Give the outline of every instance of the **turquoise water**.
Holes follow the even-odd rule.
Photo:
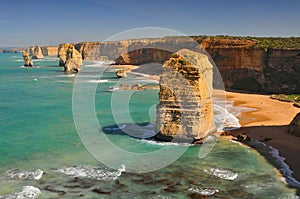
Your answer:
[[[33,186],[40,190],[39,198],[199,198],[208,191],[213,195],[209,198],[295,198],[295,190],[287,186],[277,174],[275,168],[254,150],[222,138],[218,138],[217,143],[211,152],[202,159],[198,158],[200,146],[192,146],[177,160],[170,165],[157,171],[141,174],[126,172],[126,160],[121,159],[120,170],[111,169],[98,161],[85,149],[76,130],[72,113],[72,96],[73,86],[76,76],[62,73],[62,68],[57,67],[59,61],[53,57],[47,57],[42,60],[34,61],[35,68],[24,68],[21,55],[17,54],[0,54],[0,159],[0,196],[18,195],[24,186]],[[133,121],[137,123],[153,122],[154,105],[158,102],[158,90],[151,89],[135,92],[131,98],[129,108]],[[111,100],[112,92],[106,92],[107,88],[114,85],[116,81],[112,72],[103,73],[102,79],[107,81],[99,82],[96,92],[95,110],[102,127],[107,128],[115,123],[111,113]],[[149,141],[136,139],[120,134],[118,130],[111,130],[107,137],[115,144],[126,150],[139,153],[159,150],[163,147],[176,149],[187,146],[179,145],[164,145]],[[130,76],[127,81],[147,82],[147,80],[139,77]],[[38,169],[43,170],[43,175],[39,180],[33,179]],[[131,131],[137,131],[129,122],[124,122],[124,126]],[[149,130],[152,126],[140,127],[138,131]],[[95,79],[95,74],[86,73],[91,79]],[[149,109],[153,111],[149,116]],[[36,170],[34,174],[28,173]],[[91,63],[83,63],[87,66]]]

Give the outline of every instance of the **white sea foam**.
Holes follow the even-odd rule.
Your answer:
[[[224,131],[226,129],[236,129],[241,127],[241,125],[239,123],[239,122],[238,118],[234,115],[228,112],[229,111],[225,108],[216,104],[214,104],[214,119],[217,126],[217,130],[220,132]]]
[[[64,174],[72,177],[87,178],[95,180],[103,181],[116,180],[125,170],[125,165],[121,165],[121,167],[117,170],[115,170],[113,171],[107,168],[100,167],[88,165],[79,165],[77,166],[59,169],[55,170],[55,172],[62,173]]]
[[[84,67],[101,67],[106,66],[113,63],[112,61],[92,61],[92,63],[90,64],[85,64]]]
[[[218,192],[220,191],[214,188],[203,188],[201,187],[191,186],[188,190],[192,192],[207,196],[211,196]]]
[[[107,79],[104,79],[100,80],[88,80],[84,82],[91,83],[98,83],[96,84],[101,83],[109,82]]]
[[[187,147],[190,146],[194,146],[194,144],[184,143],[168,142],[161,142],[153,140],[148,140],[142,139],[141,141],[149,144],[163,146],[183,146]]]
[[[33,186],[24,186],[22,190],[22,191],[11,194],[6,196],[2,196],[2,197],[0,196],[1,199],[35,199],[39,197],[41,193],[40,189],[37,188]]]
[[[285,178],[285,183],[287,180],[287,183],[294,186],[298,188],[300,188],[300,182],[295,179],[292,175],[294,172],[290,169],[289,165],[285,163],[285,158],[281,156],[280,157],[279,151],[271,146],[268,146],[270,150],[270,154],[277,160],[280,166],[279,170],[280,170]],[[262,144],[264,144],[266,146],[263,142]]]
[[[10,178],[26,180],[38,180],[42,177],[43,173],[44,172],[40,169],[38,169],[34,171],[21,171],[18,169],[14,169],[6,171],[7,174]]]
[[[230,180],[234,180],[238,177],[238,173],[233,172],[229,170],[216,168],[212,168],[208,170],[204,170],[204,172],[209,173],[207,174],[213,175],[221,179]]]

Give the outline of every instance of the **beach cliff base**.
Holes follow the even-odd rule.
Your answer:
[[[295,116],[300,110],[299,108],[294,107],[292,103],[278,101],[270,99],[270,95],[245,94],[241,93],[227,92],[227,99],[234,101],[234,106],[240,106],[253,108],[257,109],[248,112],[244,112],[239,116],[239,120],[242,127],[238,129],[229,131],[230,134],[235,137],[242,135],[253,141],[253,140],[262,142],[269,146],[273,147],[279,151],[279,155],[286,159],[285,161],[293,172],[292,176],[298,181],[300,181],[300,137],[297,137],[288,133],[288,127]],[[259,153],[264,153],[258,149]]]

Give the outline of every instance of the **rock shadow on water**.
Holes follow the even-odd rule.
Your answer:
[[[190,137],[186,138],[161,136],[161,134],[155,132],[155,127],[153,123],[145,122],[143,123],[132,123],[116,124],[102,127],[100,131],[100,132],[104,132],[105,134],[112,135],[118,135],[130,137],[136,139],[153,141],[157,143],[167,143],[186,144],[202,144],[204,143],[206,139],[195,139],[194,137]]]
[[[144,123],[139,123],[129,124],[131,123],[123,124],[116,124],[103,127],[102,127],[100,131],[104,132],[106,134],[115,135],[128,136],[137,139],[144,139],[153,140],[156,134],[154,130],[154,126],[152,123],[148,123],[146,122]]]

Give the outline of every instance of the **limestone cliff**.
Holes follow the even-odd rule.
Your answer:
[[[60,46],[59,53],[59,64],[60,66],[64,66],[64,72],[68,72],[77,73],[80,69],[82,65],[82,57],[80,53],[76,50],[73,44],[63,44]]]
[[[212,68],[210,64],[201,64],[208,60],[204,54],[199,54],[198,58],[203,59],[198,61],[195,65],[182,56],[174,54],[163,64],[162,73],[160,79],[160,87],[159,98],[160,102],[157,106],[157,113],[155,130],[158,134],[154,137],[158,140],[169,141],[185,141],[192,142],[196,140],[200,140],[206,137],[214,131],[213,114],[213,109],[210,88],[212,88],[211,82],[207,80],[212,78]],[[210,76],[206,80],[205,73],[206,69],[210,71]],[[181,53],[186,53],[186,51]]]
[[[32,59],[40,59],[44,58],[42,51],[42,50],[37,44],[36,46],[30,47],[28,50],[29,54],[31,55]]]
[[[300,137],[300,113],[298,113],[294,118],[291,123],[290,123],[288,132],[293,135],[299,137]]]
[[[206,49],[211,56],[218,67],[223,79],[226,88],[248,91],[270,93],[300,93],[300,50],[288,48],[274,48],[270,47],[266,48],[260,47],[255,39],[222,39],[207,37],[209,38],[199,40],[199,45]],[[160,39],[140,39],[109,42],[83,42],[75,45],[76,49],[82,54],[83,59],[88,60],[101,60],[101,56],[104,56],[111,60],[116,60],[117,64],[141,64],[153,62],[162,63],[167,60],[171,53],[192,44],[187,44],[186,41],[179,38],[172,39],[167,37]],[[171,49],[164,49],[165,46],[169,46]]]
[[[22,51],[22,55],[24,60],[24,66],[27,67],[33,67],[33,63],[31,58],[29,54],[30,53],[25,52],[27,51]]]
[[[41,48],[42,52],[44,56],[58,56],[58,47],[56,46],[44,46],[42,47]]]

